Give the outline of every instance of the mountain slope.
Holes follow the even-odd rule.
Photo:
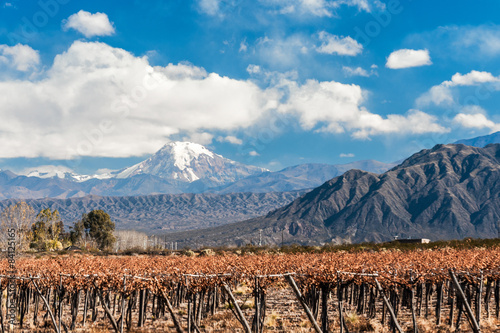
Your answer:
[[[284,207],[276,210],[263,217],[226,226],[196,232],[168,235],[169,239],[191,246],[226,244],[243,244],[256,237],[260,229],[266,243],[280,243],[282,234],[286,243],[318,244],[328,242],[390,241],[394,236],[437,239],[460,239],[466,237],[476,237],[485,238],[498,237],[500,226],[500,144],[493,144],[481,149],[463,145],[438,145],[431,149],[414,154],[400,165],[380,175],[354,169],[327,182]]]
[[[213,194],[188,194],[166,195],[154,195],[130,197],[111,197],[89,196],[80,198],[64,199],[48,199],[26,200],[37,212],[45,208],[57,209],[67,227],[71,225],[85,213],[95,209],[102,209],[108,213],[116,224],[117,229],[133,229],[147,232],[176,231],[210,227],[244,220],[265,214],[269,211],[290,203],[304,192],[281,192],[279,193],[265,193],[259,194],[247,193],[227,194],[223,195]],[[12,199],[0,201],[0,210],[18,201]]]
[[[198,144],[187,142],[172,142],[167,144],[151,157],[140,163],[124,170],[116,175],[116,178],[128,178],[136,175],[145,174],[156,176],[162,178],[181,182],[190,183],[197,181],[202,182],[208,187],[218,186],[230,183],[252,175],[259,174],[268,170],[265,169],[246,165],[230,160],[212,152],[203,146]]]
[[[500,143],[500,131],[496,132],[489,135],[477,137],[469,139],[465,139],[461,140],[455,142],[455,144],[463,144],[476,147],[484,147],[489,144]]]
[[[303,164],[286,168],[276,172],[266,172],[259,175],[249,177],[233,183],[215,191],[219,193],[250,192],[258,193],[272,191],[289,191],[303,189],[312,189],[322,184],[326,181],[340,175],[349,170],[354,169],[359,169],[379,174],[384,172],[394,166],[393,164],[388,164],[372,160],[360,161],[347,164],[338,165],[318,164]]]

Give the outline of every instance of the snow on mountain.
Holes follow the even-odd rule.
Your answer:
[[[180,182],[191,183],[197,181],[202,181],[208,184],[225,184],[253,175],[268,171],[265,169],[241,164],[223,157],[214,153],[203,146],[195,143],[187,142],[170,142],[148,159],[131,167],[125,169],[117,174],[116,178],[127,178],[142,174],[147,174],[166,179],[175,180]]]
[[[37,167],[31,168],[27,168],[17,173],[20,175],[23,175],[29,177],[33,177],[45,179],[56,178],[64,179],[77,182],[83,182],[92,179],[107,179],[115,177],[110,173],[90,175],[83,175],[75,173],[73,170],[67,167],[59,165],[43,165]]]

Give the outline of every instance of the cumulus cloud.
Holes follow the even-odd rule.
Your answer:
[[[77,13],[72,15],[63,23],[63,27],[65,30],[72,29],[76,30],[81,33],[88,38],[96,36],[109,36],[115,34],[115,29],[112,24],[109,20],[108,16],[104,13],[99,13],[92,14],[86,11],[81,10]]]
[[[438,85],[432,87],[429,91],[421,95],[416,101],[418,106],[426,106],[431,104],[440,105],[453,105],[454,101],[453,93],[449,87],[442,85]]]
[[[492,132],[500,131],[500,124],[496,123],[488,118],[487,114],[485,110],[478,106],[470,106],[462,109],[462,111],[453,118],[453,122],[458,125],[465,128],[474,129],[488,129]]]
[[[40,59],[39,52],[31,48],[29,45],[18,44],[14,46],[0,45],[0,63],[2,63],[9,67],[13,68],[19,71],[26,72],[34,69],[40,64]]]
[[[470,86],[484,83],[493,82],[499,82],[500,80],[499,78],[495,77],[489,72],[472,70],[470,73],[464,75],[457,73],[452,76],[451,81],[446,81],[441,84],[449,87],[458,86]]]
[[[261,72],[261,70],[260,66],[252,64],[251,64],[247,66],[247,69],[246,69],[249,74],[257,74]]]
[[[202,133],[192,133],[188,136],[184,137],[183,140],[186,141],[197,143],[203,145],[207,145],[212,143],[214,136],[210,133],[204,132],[200,132]]]
[[[219,137],[218,136],[217,141],[222,142],[227,142],[236,145],[242,145],[243,143],[244,142],[240,139],[234,136],[228,136],[224,137]]]
[[[364,91],[356,85],[310,80],[300,84],[289,75],[275,75],[268,88],[261,88],[251,80],[238,80],[212,73],[188,63],[152,67],[146,57],[137,57],[126,51],[103,43],[76,41],[67,50],[54,58],[52,65],[38,75],[39,79],[0,80],[0,158],[25,157],[46,157],[54,159],[71,159],[84,156],[129,157],[153,153],[174,135],[181,135],[198,142],[211,142],[214,132],[227,133],[257,125],[275,112],[297,120],[304,129],[334,132],[349,131],[355,138],[367,138],[372,135],[391,133],[424,133],[444,131],[434,118],[420,111],[412,111],[405,115],[391,115],[384,117],[372,113],[363,107]],[[238,144],[240,139],[229,136],[222,136],[226,141]],[[10,96],[24,96],[15,99]]]
[[[450,80],[445,81],[438,85],[434,86],[427,92],[420,96],[417,100],[417,105],[426,106],[431,104],[438,105],[453,105],[455,102],[454,91],[457,89],[454,87],[475,86],[482,84],[494,84],[500,82],[500,77],[494,77],[490,72],[472,70],[472,71],[466,74],[455,73]],[[489,91],[498,90],[498,88],[493,88]]]
[[[336,35],[329,34],[328,32],[323,31],[319,33],[319,40],[323,43],[318,47],[316,47],[316,51],[320,53],[331,54],[345,55],[350,56],[355,56],[361,53],[363,49],[363,46],[355,40],[350,37],[340,37]]]
[[[260,156],[260,154],[256,151],[250,151],[249,154],[251,156]]]
[[[482,129],[486,128],[490,129],[490,132],[495,132],[500,131],[500,124],[492,121],[488,119],[485,115],[481,114],[465,114],[461,113],[456,115],[453,121],[463,127],[467,128]]]
[[[354,67],[344,66],[343,65],[342,69],[345,75],[350,77],[352,76],[356,76],[369,77],[372,75],[377,75],[376,71],[373,70],[373,69],[369,72],[366,70],[360,67],[352,68]]]
[[[355,157],[355,154],[351,153],[342,153],[338,156],[341,158],[351,158]]]
[[[29,157],[43,156],[58,159],[73,158],[77,156],[100,156],[123,157],[153,153],[165,143],[170,135],[178,133],[201,133],[210,130],[229,130],[250,126],[265,112],[275,105],[276,92],[261,89],[252,82],[230,79],[188,64],[170,65],[163,67],[151,67],[146,57],[137,57],[122,49],[114,48],[103,43],[88,43],[76,41],[67,51],[56,56],[52,66],[44,73],[44,79],[38,81],[28,80],[0,81],[0,142],[2,146],[0,157],[24,156]],[[14,100],[9,96],[26,96]]]
[[[391,53],[387,59],[386,66],[387,68],[396,69],[415,67],[423,66],[432,64],[429,53],[428,49],[420,50],[405,49],[401,49]]]
[[[356,7],[360,11],[371,12],[374,10],[381,10],[385,9],[385,4],[378,0],[261,0],[261,2],[268,6],[275,8],[274,12],[286,15],[310,15],[320,17],[333,17],[335,14],[335,10],[342,6]]]
[[[305,84],[299,85],[295,82],[288,82],[289,97],[287,101],[281,104],[278,110],[284,113],[291,113],[298,116],[302,127],[307,130],[313,130],[327,132],[341,133],[347,130],[352,132],[353,137],[359,139],[366,139],[373,135],[396,133],[419,134],[438,132],[446,132],[450,130],[438,124],[435,117],[418,110],[411,110],[405,115],[391,114],[385,117],[372,113],[361,105],[364,99],[363,91],[359,86],[333,82],[319,82],[315,80],[308,80]]]

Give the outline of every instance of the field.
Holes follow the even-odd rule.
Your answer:
[[[15,262],[15,273],[10,272],[9,263],[5,259],[0,262],[2,297],[0,322],[3,332],[9,328],[12,314],[14,331],[81,332],[151,332],[155,331],[190,332],[361,332],[365,331],[380,332],[403,331],[436,332],[473,331],[476,324],[484,332],[498,332],[500,328],[499,315],[500,307],[500,246],[461,249],[446,247],[442,248],[405,250],[393,249],[286,254],[280,252],[253,254],[224,253],[219,255],[181,256],[97,256],[79,253],[18,258]]]

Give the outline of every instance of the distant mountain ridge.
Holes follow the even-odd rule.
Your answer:
[[[223,157],[198,144],[187,142],[170,142],[145,161],[124,169],[96,175],[79,175],[65,167],[43,166],[26,170],[26,175],[17,175],[8,171],[0,171],[0,200],[12,198],[27,199],[46,198],[63,198],[83,197],[87,195],[110,196],[131,196],[157,194],[203,193],[208,192],[220,193],[243,192],[266,193],[311,189],[340,174],[351,168],[358,168],[378,173],[389,169],[392,165],[374,161],[363,161],[342,165],[306,164],[292,167],[276,172],[271,172],[266,169],[242,164]]]
[[[351,169],[360,169],[378,174],[382,173],[395,166],[395,164],[389,164],[371,160],[359,161],[346,164],[335,165],[321,164],[303,164],[286,168],[282,170],[274,172],[267,172],[257,175],[245,178],[239,181],[227,185],[216,191],[218,193],[247,192],[252,192],[257,193],[273,191],[287,191],[303,189],[311,189],[316,187],[333,178],[338,176]]]
[[[480,148],[458,144],[441,145],[416,153],[399,165],[380,175],[359,170],[351,170],[296,199],[291,203],[262,217],[216,228],[167,235],[168,241],[178,241],[183,247],[216,246],[222,244],[242,245],[247,243],[261,232],[266,244],[280,244],[282,235],[286,243],[311,244],[374,241],[388,241],[397,236],[404,238],[461,239],[465,237],[484,238],[498,237],[500,230],[500,144],[493,144]]]
[[[104,209],[116,224],[116,229],[132,229],[152,233],[170,232],[217,226],[244,220],[265,214],[271,210],[281,207],[289,203],[301,195],[303,191],[293,192],[249,193],[215,194],[211,193],[195,194],[168,194],[127,197],[112,197],[88,196],[80,198],[62,199],[29,199],[25,201],[37,211],[47,208],[59,211],[63,222],[68,227],[81,218],[82,214],[95,209]],[[0,201],[0,210],[19,201],[14,199]]]
[[[488,135],[476,137],[475,138],[459,140],[454,143],[457,144],[463,144],[476,147],[480,147],[480,148],[484,147],[489,144],[500,143],[500,131]]]

